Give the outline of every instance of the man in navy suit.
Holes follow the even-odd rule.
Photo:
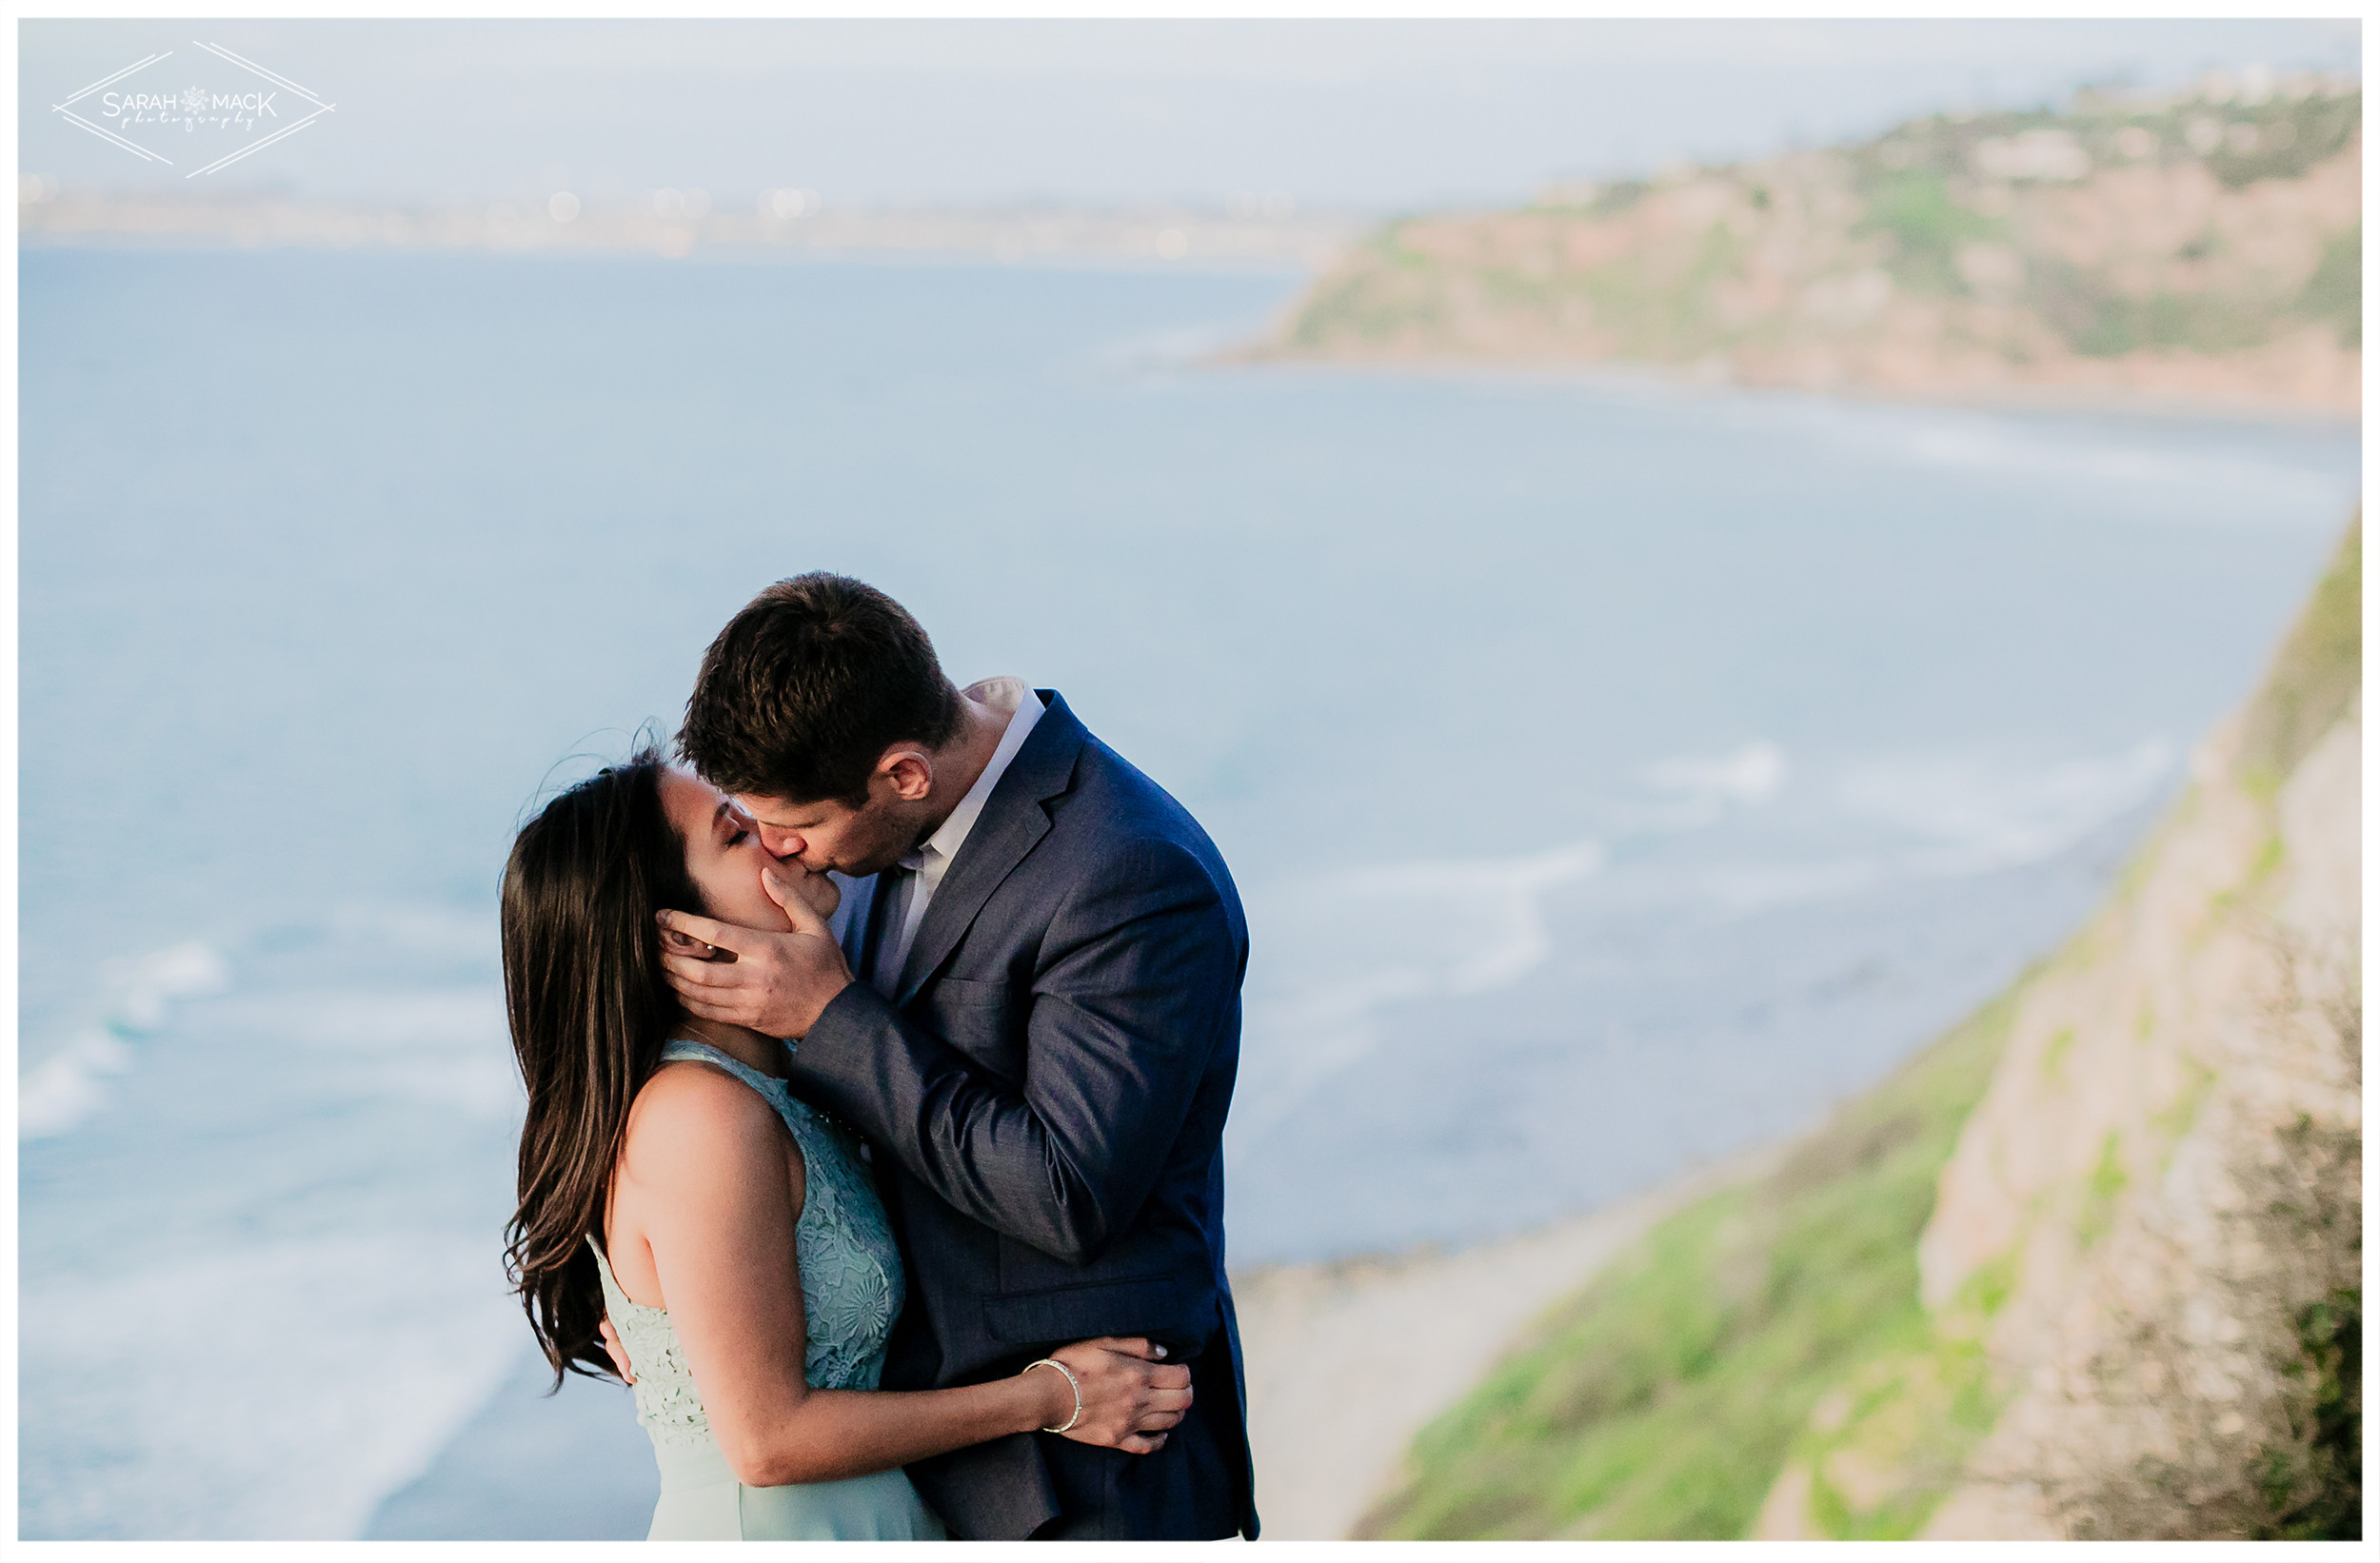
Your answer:
[[[734,950],[732,963],[667,953],[670,979],[692,1013],[791,1039],[794,1089],[852,1123],[870,1140],[913,1281],[883,1376],[885,1389],[935,1389],[1006,1375],[1073,1339],[1138,1335],[1192,1370],[1194,1399],[1184,1421],[1137,1454],[1038,1434],[1016,1435],[922,1462],[910,1474],[955,1535],[970,1538],[1200,1539],[1257,1534],[1240,1349],[1224,1264],[1221,1136],[1236,1076],[1247,931],[1232,879],[1212,841],[1180,804],[1083,728],[1057,693],[1007,679],[953,688],[922,628],[896,602],[860,582],[822,572],[778,583],[736,615],[706,652],[679,742],[689,763],[748,809],[779,860],[852,880],[833,929],[800,910],[793,934],[760,935],[666,912],[665,927]]]

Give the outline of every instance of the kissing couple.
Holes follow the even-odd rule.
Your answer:
[[[662,1473],[650,1539],[1253,1539],[1257,1533],[1240,1338],[1224,1265],[1221,1136],[1236,1078],[1247,933],[1234,883],[1208,835],[1166,792],[1090,734],[1056,693],[1003,677],[955,689],[922,626],[890,597],[856,580],[817,572],[773,584],[729,621],[705,653],[677,743],[683,768],[648,747],[555,797],[516,837],[502,884],[502,947],[508,1025],[527,1095],[507,1268],[559,1387],[565,1370],[627,1379]]]

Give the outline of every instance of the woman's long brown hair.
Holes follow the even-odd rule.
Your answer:
[[[661,1046],[683,1013],[662,975],[655,911],[703,909],[685,867],[684,844],[663,812],[659,783],[664,762],[647,746],[556,797],[516,837],[503,882],[501,925],[506,1016],[527,1098],[518,1159],[518,1204],[506,1230],[506,1270],[560,1387],[565,1370],[605,1375],[612,1370],[598,1335],[605,1305],[587,1235],[601,1237],[609,1186],[634,1095],[657,1065]]]

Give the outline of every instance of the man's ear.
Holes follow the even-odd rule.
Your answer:
[[[888,780],[896,796],[904,801],[917,802],[927,797],[932,786],[933,775],[930,758],[921,750],[904,747],[889,750],[878,764],[878,773]]]

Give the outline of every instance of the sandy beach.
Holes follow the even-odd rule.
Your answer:
[[[1517,1335],[1551,1305],[1571,1294],[1661,1217],[1705,1193],[1756,1176],[1774,1163],[1782,1147],[1769,1145],[1696,1169],[1636,1196],[1525,1234],[1457,1251],[1424,1250],[1331,1264],[1265,1267],[1233,1277],[1248,1378],[1250,1435],[1257,1467],[1257,1499],[1266,1541],[1345,1539],[1370,1505],[1393,1483],[1413,1436],[1478,1382]]]

